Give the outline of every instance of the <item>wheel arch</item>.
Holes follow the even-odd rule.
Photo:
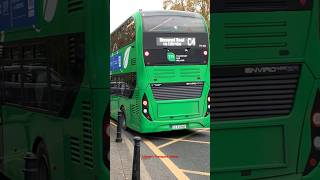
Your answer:
[[[46,144],[43,138],[38,136],[39,137],[36,137],[33,143],[32,150],[33,153],[38,153],[36,152],[38,147],[40,143],[44,143],[46,146]]]

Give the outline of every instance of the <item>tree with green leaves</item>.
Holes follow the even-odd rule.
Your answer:
[[[209,27],[210,23],[210,1],[208,0],[163,0],[163,6],[165,10],[178,10],[185,11],[196,12],[202,15],[205,19]]]

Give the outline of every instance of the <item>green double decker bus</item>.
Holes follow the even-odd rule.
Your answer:
[[[142,133],[168,131],[182,129],[202,128],[209,127],[210,122],[208,110],[209,76],[208,30],[204,18],[198,14],[189,12],[175,11],[141,11],[136,13],[127,20],[111,34],[110,57],[110,68],[111,116],[114,120],[119,118],[122,122],[124,128],[129,128]]]
[[[320,179],[320,66],[320,21],[319,0],[212,0],[211,5],[211,38],[212,57],[211,64],[211,105],[212,109],[211,118],[211,180],[232,180],[253,179],[276,180],[316,180]]]
[[[109,35],[108,14],[109,4],[107,0],[92,1],[80,0],[48,0],[44,1],[30,0],[0,0],[0,154],[0,179],[21,180],[25,179],[46,180],[61,180],[65,179],[82,180],[96,179],[102,180],[109,179],[109,112],[109,73],[108,52],[109,46],[108,39]]]

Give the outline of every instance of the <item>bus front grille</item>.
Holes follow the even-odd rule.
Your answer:
[[[300,72],[300,65],[294,64],[296,65],[268,65],[234,66],[213,66],[211,69],[211,117],[213,121],[234,120],[261,118],[287,115],[291,112],[293,105]]]
[[[191,99],[200,98],[203,90],[203,82],[188,82],[186,83],[171,83],[155,84],[151,84],[151,88],[155,99],[158,100],[172,100],[187,99]]]

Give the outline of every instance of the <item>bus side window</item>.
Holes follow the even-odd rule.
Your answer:
[[[0,58],[2,72],[3,86],[3,99],[5,103],[19,105],[37,110],[45,111],[56,114],[63,117],[67,117],[70,113],[84,75],[84,35],[81,33],[51,37],[39,40],[30,40],[21,42],[17,42],[4,46],[2,54]]]
[[[136,73],[128,73],[124,74],[112,75],[111,79],[111,83],[110,86],[112,95],[116,95],[131,98],[132,96],[136,85],[135,74]]]
[[[135,40],[135,25],[134,18],[132,17],[130,17],[127,22],[126,35],[128,37],[128,41],[127,44],[130,44],[134,42]]]
[[[23,47],[23,67],[22,71],[24,76],[23,81],[24,105],[28,107],[39,108],[39,109],[48,110],[49,106],[49,95],[48,97],[49,89],[49,85],[47,76],[48,60],[45,58],[37,58],[34,52],[39,48],[43,48],[44,44],[36,45],[32,44]]]
[[[1,62],[3,66],[3,75],[4,83],[3,81],[4,91],[4,102],[11,104],[15,104],[18,105],[22,104],[22,87],[21,66],[21,51],[22,49],[18,47],[12,47],[8,46],[4,48],[3,57],[1,60]]]
[[[122,24],[119,28],[114,31],[111,35],[110,53],[114,52],[120,49],[121,48],[126,46],[134,42],[135,40],[135,24],[134,19],[135,18],[131,17],[129,19]]]
[[[49,77],[51,81],[52,110],[59,113],[61,116],[66,117],[69,115],[82,81],[84,73],[84,40],[82,35],[76,34],[78,35],[71,35],[65,36],[58,38],[52,38],[47,42],[49,54],[49,61],[50,65],[49,72]]]

